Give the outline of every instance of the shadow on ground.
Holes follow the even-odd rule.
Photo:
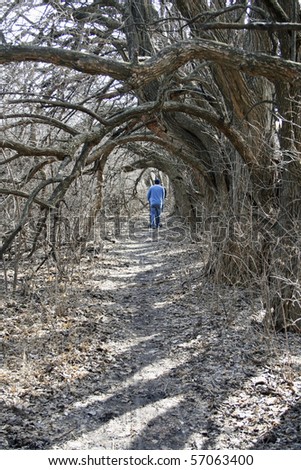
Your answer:
[[[201,275],[202,256],[197,244],[171,243],[166,241],[157,245],[146,239],[138,241],[122,241],[108,248],[98,267],[94,267],[76,298],[91,296],[94,300],[81,321],[69,311],[70,326],[77,322],[82,334],[77,333],[77,356],[73,359],[76,367],[84,369],[83,377],[73,380],[63,376],[52,381],[56,358],[42,369],[45,375],[22,391],[16,386],[16,398],[11,394],[7,396],[2,409],[5,436],[3,448],[18,449],[160,449],[279,448],[300,449],[300,403],[294,404],[283,414],[279,426],[265,424],[264,433],[260,432],[260,416],[254,417],[256,426],[244,430],[239,416],[234,419],[231,414],[231,396],[252,394],[251,410],[266,398],[255,388],[251,389],[252,378],[264,373],[269,352],[259,333],[253,330],[250,320],[251,308],[246,294],[242,291],[228,292],[220,290],[205,281]],[[48,341],[55,339],[60,345],[53,353],[63,361],[67,349],[71,355],[67,330],[60,330],[54,319],[53,330],[27,342],[27,351],[33,351],[45,344],[45,358],[49,361]],[[96,358],[109,352],[112,357],[102,367]],[[94,317],[97,308],[105,312],[108,321],[102,323],[101,316]],[[94,344],[92,352],[87,356],[84,349],[85,343]],[[237,312],[243,312],[245,324],[236,321]],[[21,345],[11,344],[12,351],[21,351]]]

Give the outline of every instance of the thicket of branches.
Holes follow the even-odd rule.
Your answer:
[[[19,257],[32,256],[42,247],[46,256],[57,260],[63,230],[75,246],[86,241],[103,215],[104,188],[123,175],[131,175],[132,194],[139,199],[138,189],[147,183],[153,167],[171,181],[175,212],[190,224],[192,237],[199,226],[210,236],[212,254],[206,270],[219,282],[250,284],[263,287],[268,321],[276,328],[301,329],[300,250],[301,180],[301,121],[300,102],[301,66],[300,62],[301,40],[300,5],[297,0],[228,1],[184,0],[80,0],[76,1],[34,0],[30,3],[17,0],[2,6],[2,25],[0,59],[4,73],[1,145],[1,184],[4,230],[1,254],[4,263],[15,262]],[[124,200],[124,192],[113,192],[117,206]]]

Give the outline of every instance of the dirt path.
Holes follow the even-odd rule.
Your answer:
[[[4,448],[101,449],[204,449],[301,448],[300,413],[301,379],[300,340],[293,335],[288,338],[267,336],[260,323],[259,304],[254,303],[246,290],[216,287],[201,277],[202,253],[198,244],[151,241],[147,231],[139,240],[109,243],[100,254],[84,262],[80,276],[86,276],[81,288],[67,299],[65,311],[57,312],[55,345],[48,352],[45,340],[37,342],[37,330],[33,342],[27,341],[26,351],[29,359],[41,345],[45,354],[40,353],[33,373],[27,361],[26,379],[21,373],[16,357],[17,346],[8,344],[5,363],[16,383],[14,393],[10,383],[5,393],[4,429],[7,433]],[[39,334],[44,338],[46,327],[41,313],[36,313],[35,328],[40,321]],[[13,311],[11,318],[21,315]]]
[[[109,276],[100,281],[100,289],[113,295],[112,303],[110,307],[120,322],[120,326],[113,332],[107,347],[119,353],[115,358],[115,363],[105,376],[105,386],[107,392],[88,399],[84,405],[90,410],[97,425],[95,430],[68,444],[67,448],[98,448],[141,449],[174,448],[181,449],[191,431],[190,418],[195,412],[196,402],[190,393],[191,383],[184,385],[182,376],[187,372],[191,358],[187,345],[187,339],[191,340],[195,324],[199,322],[198,309],[182,300],[188,289],[185,267],[181,265],[181,249],[178,245],[174,251],[170,244],[165,242],[152,243],[147,235],[146,240],[132,243],[128,242],[120,244],[110,250],[110,261],[114,260],[109,269]],[[198,399],[198,417],[203,419],[203,401]],[[170,420],[170,426],[166,428],[166,420]],[[103,424],[98,429],[99,421]]]

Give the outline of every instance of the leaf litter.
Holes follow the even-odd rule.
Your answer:
[[[198,243],[170,242],[167,238],[153,242],[147,233],[138,240],[117,240],[113,243],[106,241],[98,251],[87,251],[64,283],[43,266],[29,291],[5,294],[1,303],[2,345],[1,391],[2,395],[0,445],[2,449],[275,449],[301,449],[301,345],[299,336],[291,333],[270,334],[262,325],[262,305],[251,290],[214,284],[203,276],[203,267],[206,260],[206,249]]]

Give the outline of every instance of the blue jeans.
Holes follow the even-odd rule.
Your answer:
[[[161,205],[151,205],[150,208],[150,223],[151,227],[158,228],[160,224],[160,223]]]

